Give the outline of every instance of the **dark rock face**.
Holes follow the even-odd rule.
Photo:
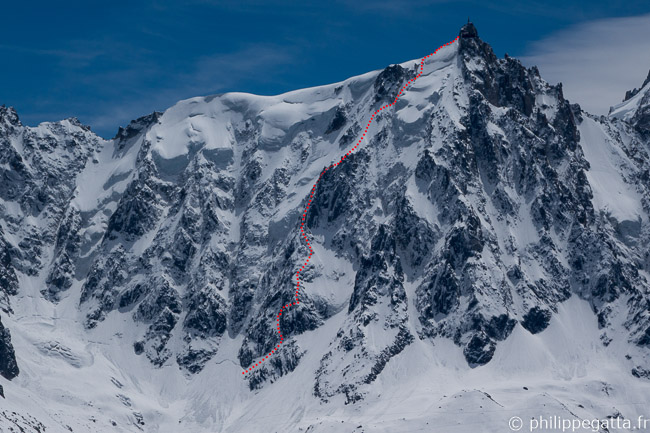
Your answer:
[[[0,306],[4,312],[11,312],[9,297],[18,293],[18,282],[13,263],[12,257],[18,252],[7,242],[3,239],[4,235],[0,226]]]
[[[139,118],[130,122],[127,128],[119,127],[117,134],[113,139],[117,141],[121,144],[118,148],[123,148],[124,144],[131,139],[136,137],[159,120],[162,115],[162,112],[154,112],[150,114]]]
[[[371,384],[381,373],[390,359],[399,354],[410,344],[414,341],[414,336],[405,328],[400,328],[396,338],[392,344],[384,349],[377,357],[374,364],[371,368],[370,373],[362,380],[366,384]]]
[[[374,83],[376,101],[386,101],[392,103],[399,90],[405,81],[407,81],[415,76],[415,70],[407,70],[399,65],[391,65],[382,71],[377,77]]]
[[[473,23],[471,23],[468,19],[468,23],[462,27],[459,33],[460,38],[463,39],[474,38],[478,38],[478,32],[476,28]]]
[[[204,337],[217,335],[221,335],[226,329],[227,318],[226,313],[227,306],[223,299],[210,288],[206,288],[205,290],[197,292],[189,301],[188,307],[189,311],[185,319],[184,324],[185,329],[189,330]]]
[[[14,349],[11,340],[11,336],[9,330],[3,326],[1,319],[0,322],[0,373],[5,379],[10,380],[19,375],[19,368],[17,364]]]
[[[463,350],[463,353],[470,366],[484,365],[491,360],[496,349],[496,345],[494,341],[485,335],[480,333],[478,333],[473,335]]]
[[[543,331],[548,325],[550,321],[552,314],[549,310],[544,310],[537,306],[536,306],[531,309],[525,314],[521,323],[524,328],[533,334],[536,334]]]
[[[642,134],[645,137],[650,137],[650,90],[644,95],[639,108],[636,112],[633,118],[632,123],[638,132]]]
[[[347,119],[344,107],[338,107],[335,113],[335,115],[330,124],[325,132],[327,134],[337,131],[343,127],[346,123]]]
[[[650,71],[649,71],[647,76],[640,88],[635,88],[631,90],[626,91],[625,98],[624,96],[623,102],[627,101],[639,93],[639,91],[645,87],[649,82],[650,84]]]
[[[526,70],[518,60],[507,57],[502,60],[497,59],[489,45],[477,38],[460,40],[460,53],[467,66],[477,62],[483,67],[479,68],[467,67],[463,70],[467,79],[472,80],[486,101],[498,107],[514,107],[525,116],[529,117],[532,113],[539,80],[539,75],[536,69]],[[556,96],[561,97],[561,86],[555,90]],[[572,123],[573,115],[562,119]],[[573,121],[573,130],[568,133],[575,133],[575,124]],[[481,113],[476,113],[479,122]],[[564,105],[568,108],[569,104],[564,101]]]
[[[152,169],[148,168],[141,171],[141,178],[136,182],[131,183],[121,200],[115,213],[110,218],[107,232],[110,239],[117,239],[116,233],[123,233],[129,240],[143,235],[153,228],[159,215],[159,211],[156,205],[160,198],[156,193],[157,185],[155,180],[151,180]]]
[[[637,100],[630,103],[633,104],[632,110],[633,109],[631,118],[626,119],[629,124],[643,137],[644,141],[650,140],[650,89],[646,87],[650,82],[650,71],[640,88],[627,91],[623,102],[626,102],[635,97]]]
[[[631,371],[631,374],[635,377],[650,380],[650,370],[637,366],[638,367],[634,367]]]
[[[55,248],[55,263],[51,266],[51,270],[46,280],[47,287],[42,293],[51,300],[58,300],[58,294],[70,288],[74,277],[75,263],[76,258],[79,253],[79,248],[81,241],[79,234],[81,223],[81,217],[79,211],[74,208],[69,208],[63,217],[57,233]]]
[[[177,356],[176,361],[178,365],[190,374],[194,374],[199,373],[212,358],[215,354],[217,350],[195,349],[188,347],[185,351]]]

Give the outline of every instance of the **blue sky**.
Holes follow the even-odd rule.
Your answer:
[[[646,1],[523,2],[510,0],[453,2],[430,0],[393,1],[379,0],[368,2],[351,0],[303,1],[263,0],[91,1],[5,2],[0,19],[2,34],[0,41],[0,104],[14,106],[25,124],[74,116],[104,137],[112,137],[119,126],[154,110],[163,110],[183,98],[227,91],[242,91],[269,94],[334,82],[391,64],[423,56],[454,37],[469,15],[477,26],[480,36],[492,45],[498,55],[509,54],[540,65],[542,76],[552,81],[564,81],[566,93],[587,106],[604,104],[588,97],[599,84],[585,79],[584,74],[601,70],[599,60],[610,55],[602,45],[621,58],[607,64],[600,81],[615,78],[618,86],[606,89],[614,105],[627,88],[640,85],[648,72],[650,47],[650,4]],[[620,43],[636,41],[634,49],[622,50]],[[581,52],[589,52],[578,62],[568,62]]]

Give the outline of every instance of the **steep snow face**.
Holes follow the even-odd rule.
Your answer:
[[[582,148],[586,159],[589,163],[589,169],[585,172],[592,190],[594,207],[596,211],[601,212],[614,219],[620,224],[631,224],[640,226],[645,215],[642,204],[641,195],[637,192],[635,184],[625,180],[626,174],[634,170],[634,164],[625,154],[622,148],[608,135],[607,126],[587,116],[579,127]]]
[[[370,117],[418,73],[419,61],[411,61],[329,85],[269,97],[234,93],[183,100],[168,110],[137,119],[107,142],[72,120],[25,129],[11,109],[0,110],[3,179],[0,249],[3,320],[20,372],[11,382],[3,381],[8,407],[20,415],[0,411],[0,426],[48,426],[48,430],[171,431],[181,427],[193,431],[255,431],[271,424],[281,430],[350,431],[361,425],[372,431],[412,430],[454,425],[474,432],[476,425],[453,418],[466,411],[481,413],[489,430],[502,432],[510,416],[553,415],[603,418],[620,413],[631,419],[649,398],[650,358],[648,184],[648,141],[631,118],[594,118],[564,100],[561,87],[547,84],[535,68],[527,69],[513,58],[498,59],[478,37],[467,37],[441,49],[424,64],[423,73],[391,108],[374,117],[364,145],[319,180],[306,223],[315,254],[304,272],[300,304],[282,315],[284,342],[277,354],[245,378],[240,373],[280,343],[274,324],[280,307],[294,300],[295,274],[309,253],[299,235],[299,221],[311,188],[323,169],[353,147]],[[546,407],[539,415],[529,408]]]

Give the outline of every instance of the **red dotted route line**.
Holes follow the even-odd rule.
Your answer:
[[[280,347],[283,342],[283,336],[280,326],[280,319],[284,311],[290,307],[299,304],[300,274],[305,268],[310,260],[314,252],[306,233],[304,227],[307,214],[314,196],[315,190],[318,183],[329,169],[333,168],[340,164],[362,143],[369,128],[376,115],[378,115],[381,111],[394,105],[405,90],[418,78],[422,75],[425,60],[435,54],[444,47],[452,44],[458,40],[458,36],[455,39],[441,46],[432,53],[422,58],[419,73],[402,87],[392,103],[383,106],[375,111],[368,122],[362,135],[354,147],[353,147],[337,162],[332,164],[324,169],[310,191],[310,195],[302,215],[300,231],[309,249],[309,254],[306,260],[302,266],[296,273],[296,281],[295,302],[286,304],[282,307],[277,315],[277,331],[280,337],[280,341],[269,353],[247,369],[241,372],[244,375],[251,372],[262,364],[272,356]]]

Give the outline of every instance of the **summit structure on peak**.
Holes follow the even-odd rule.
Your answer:
[[[476,28],[472,22],[470,22],[469,17],[467,23],[467,24],[463,25],[460,30],[459,34],[460,38],[464,39],[471,38],[478,38],[478,33]]]

